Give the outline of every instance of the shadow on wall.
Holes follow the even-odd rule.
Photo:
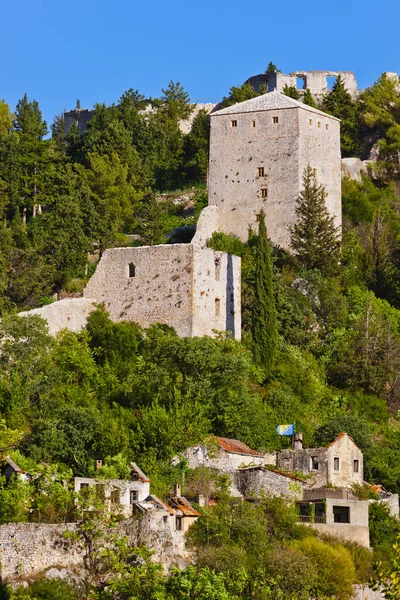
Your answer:
[[[226,290],[226,331],[231,332],[234,339],[235,337],[235,317],[234,294],[233,265],[232,255],[228,254],[227,261],[227,267]]]

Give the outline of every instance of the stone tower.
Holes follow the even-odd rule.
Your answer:
[[[288,250],[290,243],[290,229],[296,220],[295,205],[301,190],[304,170],[309,164],[313,169],[318,183],[324,185],[327,195],[326,202],[329,213],[335,218],[336,226],[341,227],[341,178],[340,123],[338,119],[275,91],[211,113],[209,180],[209,204],[219,206],[218,230],[239,237],[243,242],[247,240],[249,227],[256,228],[259,213],[264,209],[268,233],[272,242]]]

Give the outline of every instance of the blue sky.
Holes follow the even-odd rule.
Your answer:
[[[250,76],[264,71],[269,61],[274,61],[283,72],[317,69],[354,70],[361,89],[368,86],[384,71],[400,72],[400,53],[398,45],[398,25],[400,21],[400,3],[396,0],[365,1],[355,0],[302,0],[221,1],[161,0],[78,0],[70,3],[58,0],[0,0],[0,95],[14,108],[16,102],[26,91],[30,99],[37,99],[46,119],[51,122],[56,114],[74,107],[78,97],[82,107],[91,107],[97,102],[113,103],[128,87],[139,89],[145,96],[158,95],[171,79],[181,82],[193,100],[215,102],[228,92],[231,85],[239,85]]]

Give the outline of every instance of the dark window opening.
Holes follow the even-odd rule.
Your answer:
[[[253,119],[252,124],[252,128],[255,128],[256,124],[256,123]]]
[[[130,493],[130,503],[131,505],[138,500],[138,491],[134,490],[131,490]]]
[[[178,516],[176,518],[176,529],[177,531],[181,531],[182,529],[182,517]]]
[[[330,129],[329,128],[329,126],[327,123],[325,126],[326,130]]]
[[[319,469],[319,463],[316,457],[311,457],[311,470],[314,471],[318,471]]]
[[[130,278],[135,277],[135,272],[136,268],[134,264],[133,263],[129,263],[129,276]]]
[[[80,490],[83,490],[89,487],[89,483],[80,483]]]
[[[231,123],[231,127],[235,128],[236,126],[237,128],[237,120],[232,120]]]
[[[359,460],[354,460],[353,465],[353,467],[354,473],[358,473],[359,471]]]
[[[268,189],[266,188],[262,188],[261,191],[261,197],[265,198],[268,197]]]
[[[217,298],[215,300],[215,316],[220,316],[220,300],[221,299]]]
[[[264,172],[265,174],[264,167],[258,167],[257,170],[257,176],[260,177],[264,177]]]
[[[341,506],[333,506],[333,510],[334,520],[335,523],[350,523],[350,509],[349,507]]]
[[[340,461],[338,457],[334,457],[334,471],[339,471],[340,469]]]
[[[115,489],[111,491],[110,500],[111,498],[111,503],[114,505],[119,505],[120,503],[120,491],[119,489]]]
[[[273,117],[272,120],[274,124],[278,123],[279,122],[279,118],[277,117]]]
[[[103,484],[96,484],[96,493],[97,497],[99,500],[104,502],[105,498],[105,485]]]
[[[216,281],[220,281],[220,275],[221,269],[220,262],[220,258],[216,258],[214,262],[215,266],[215,279]]]
[[[261,217],[260,218],[260,214],[258,213],[256,213],[255,216],[255,222],[259,222]]]

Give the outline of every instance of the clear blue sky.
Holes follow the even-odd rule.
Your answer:
[[[399,0],[331,0],[276,0],[220,1],[200,0],[77,0],[70,2],[55,0],[1,0],[0,5],[0,95],[14,108],[17,101],[26,91],[30,99],[37,99],[46,119],[51,122],[56,114],[74,107],[76,99],[80,98],[82,107],[91,107],[97,102],[113,103],[129,87],[137,88],[146,96],[156,96],[172,80],[181,82],[194,101],[217,101],[228,92],[231,85],[238,85],[251,75],[263,72],[271,59],[284,72],[315,69],[354,70],[361,88],[368,86],[384,71],[400,72],[400,53],[398,44],[400,15]]]

